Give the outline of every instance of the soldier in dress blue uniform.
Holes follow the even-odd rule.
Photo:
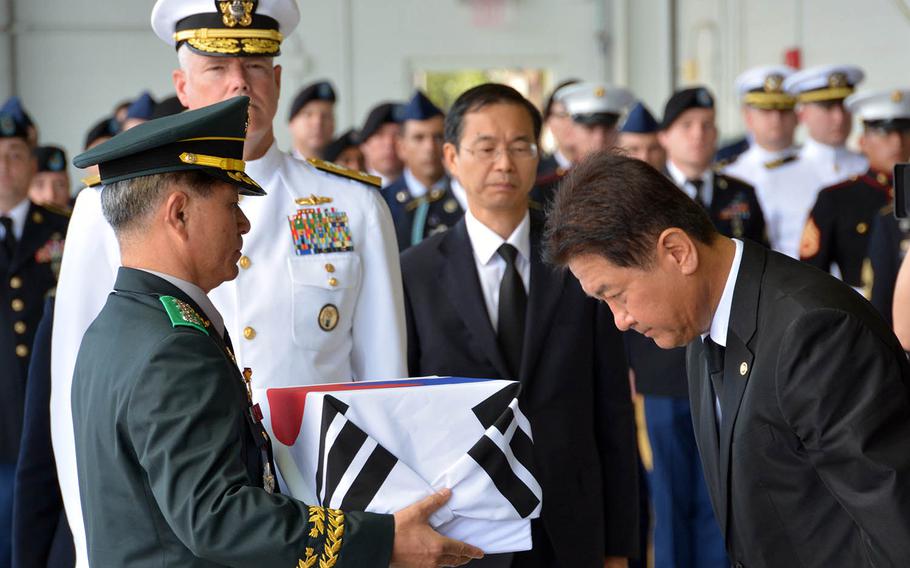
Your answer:
[[[397,181],[382,189],[382,193],[390,209],[395,225],[400,251],[418,243],[428,236],[446,230],[455,224],[463,215],[464,211],[451,189],[450,180],[443,167],[444,113],[418,89],[402,111],[401,118],[402,125],[398,141],[398,152],[405,166],[403,174]]]
[[[870,296],[871,289],[863,290],[863,268],[867,255],[871,225],[879,211],[890,203],[893,197],[892,176],[895,164],[906,161],[910,156],[910,90],[890,90],[854,94],[846,100],[845,105],[850,112],[860,117],[865,128],[860,140],[860,145],[871,167],[866,173],[822,190],[806,224],[800,250],[802,260],[828,271],[836,264],[843,281]]]
[[[666,161],[666,154],[658,140],[657,133],[659,129],[659,124],[648,109],[642,102],[638,102],[631,109],[625,119],[619,133],[617,147],[630,156],[646,162],[659,171],[665,167]]]
[[[37,205],[28,199],[29,184],[37,169],[36,160],[28,141],[28,123],[21,113],[0,113],[0,370],[0,390],[3,394],[0,409],[0,567],[10,566],[11,548],[11,520],[14,477],[23,419],[24,397],[27,374],[35,332],[43,313],[45,297],[55,289],[68,221],[66,212]]]
[[[711,168],[717,136],[714,98],[705,87],[694,87],[678,91],[672,95],[666,104],[658,138],[667,152],[666,173],[680,188],[704,207],[721,233],[736,238],[747,238],[763,244],[767,244],[764,216],[753,187],[744,181],[715,170]]]
[[[33,148],[37,146],[38,134],[37,127],[31,117],[26,111],[23,106],[21,100],[18,96],[11,96],[0,109],[0,114],[4,114],[10,116],[25,125],[27,141],[29,146]]]
[[[298,93],[292,102],[288,116],[288,122],[293,140],[293,155],[301,159],[312,158],[325,158],[324,153],[326,146],[331,142],[335,129],[335,104],[337,99],[335,89],[329,81],[321,80],[305,86]]]
[[[863,291],[889,324],[893,321],[893,304],[895,284],[900,267],[910,248],[910,219],[896,219],[893,203],[882,208],[872,221],[868,244],[867,256],[862,269]]]

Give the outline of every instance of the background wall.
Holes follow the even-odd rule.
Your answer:
[[[844,61],[864,66],[868,78],[863,88],[910,86],[910,59],[904,55],[910,26],[910,0],[564,0],[300,0],[302,23],[285,42],[279,62],[284,67],[283,90],[276,130],[280,143],[287,147],[286,112],[293,95],[305,82],[324,77],[333,80],[341,94],[337,112],[339,130],[361,123],[368,109],[379,100],[407,98],[417,71],[512,67],[545,68],[553,82],[573,76],[628,85],[659,115],[665,100],[675,85],[704,83],[714,90],[721,105],[720,124],[724,137],[736,136],[741,128],[732,82],[749,65],[783,62],[785,49],[800,48],[803,66]],[[63,144],[71,154],[80,150],[87,126],[110,112],[115,104],[149,88],[158,98],[172,93],[170,74],[176,63],[173,50],[161,43],[151,31],[148,22],[153,0],[0,0],[0,100],[13,93],[20,95],[40,127],[41,142]]]

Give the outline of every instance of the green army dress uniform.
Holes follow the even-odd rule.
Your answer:
[[[83,338],[71,387],[78,473],[90,562],[93,567],[238,566],[309,568],[388,566],[394,535],[393,516],[341,511],[308,505],[274,491],[270,443],[231,352],[229,337],[221,335],[204,310],[181,287],[148,271],[120,267],[113,293]],[[239,97],[217,105],[145,123],[76,158],[77,167],[99,162],[102,183],[165,171],[200,170],[236,184],[245,195],[263,194],[257,184],[243,173],[242,151],[249,98]]]

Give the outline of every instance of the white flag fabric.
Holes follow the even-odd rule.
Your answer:
[[[347,510],[393,513],[445,487],[454,492],[448,503],[431,517],[430,524],[444,535],[473,544],[490,554],[531,549],[530,519],[539,517],[542,499],[541,488],[534,475],[531,425],[518,406],[519,383],[515,381],[448,377],[390,380],[266,389],[255,393],[263,408],[264,421],[273,438],[273,445],[282,491],[308,503]]]

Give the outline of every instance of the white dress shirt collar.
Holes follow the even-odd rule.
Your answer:
[[[410,169],[406,168],[403,173],[404,179],[412,198],[422,197],[422,196],[427,194],[431,189],[444,189],[448,181],[447,177],[444,174],[440,179],[435,182],[428,188],[418,181]]]
[[[556,162],[558,166],[564,170],[569,170],[573,165],[571,161],[557,148],[553,155]]]
[[[686,176],[672,161],[668,159],[666,164],[667,170],[673,182],[685,192],[690,198],[695,199],[697,195],[697,190],[688,180]],[[713,197],[713,169],[707,168],[699,177],[703,182],[703,196],[706,202],[710,204]]]
[[[454,196],[458,202],[464,212],[468,210],[468,205],[465,188],[463,187],[457,179],[453,177],[450,181],[450,188]]]
[[[205,292],[195,284],[168,274],[146,269],[140,269],[146,272],[152,274],[172,284],[184,293],[198,305],[203,310],[204,314],[211,322],[220,335],[223,337],[225,328],[223,318]]]
[[[17,241],[21,240],[24,232],[24,228],[31,203],[29,199],[26,198],[21,201],[8,212],[4,213],[0,211],[0,216],[5,216],[10,218],[12,222],[12,228],[13,234]],[[0,224],[0,238],[5,238],[5,229]]]
[[[794,155],[798,152],[798,148],[794,146],[791,146],[785,149],[773,151],[763,148],[757,144],[753,143],[745,154],[748,155],[758,163],[763,165],[789,156]]]
[[[808,137],[803,149],[803,155],[809,158],[833,165],[846,156],[852,154],[845,145],[837,146],[831,146],[817,141]]]
[[[466,209],[465,216],[466,227],[475,256],[481,264],[486,265],[492,261],[502,243],[509,243],[518,250],[520,257],[526,260],[530,259],[530,220],[529,213],[526,213],[523,219],[508,238],[504,239],[499,235],[480,221],[471,213],[470,209]]]
[[[717,309],[716,309],[709,329],[709,333],[702,334],[702,339],[709,335],[714,342],[723,347],[727,347],[727,339],[734,291],[742,259],[743,245],[742,241],[736,239],[732,239],[735,245],[735,253]]]

